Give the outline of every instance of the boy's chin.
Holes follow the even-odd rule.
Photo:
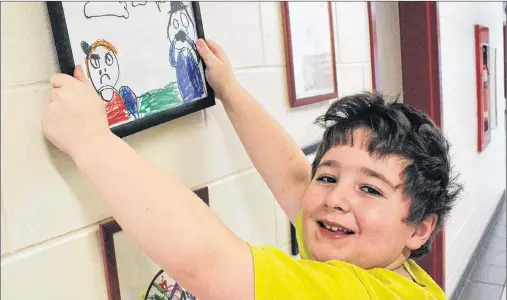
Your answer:
[[[317,261],[324,262],[328,261],[335,260],[351,263],[353,259],[346,253],[349,252],[345,249],[338,249],[335,247],[326,243],[322,243],[317,241],[315,241],[309,245],[309,251],[312,259]]]

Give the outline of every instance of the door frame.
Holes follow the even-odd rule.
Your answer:
[[[440,46],[438,14],[438,4],[434,2],[403,2],[398,2],[400,29],[400,41],[402,65],[403,97],[403,102],[427,113],[439,128],[443,126],[440,67]],[[445,292],[445,227],[434,238],[431,250],[423,259],[418,260],[418,264],[430,275]],[[368,10],[370,37],[372,77],[373,89],[377,89],[379,80],[378,67],[379,63],[378,50],[375,2],[368,2]]]

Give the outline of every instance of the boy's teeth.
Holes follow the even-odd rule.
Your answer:
[[[349,233],[349,231],[339,227],[327,225],[328,224],[323,223],[324,227],[329,230],[334,232],[339,231],[341,231],[345,233]]]
[[[326,229],[333,231],[337,231],[339,230],[344,231],[344,230],[338,227],[332,226],[330,226],[326,224],[323,225],[327,228]]]

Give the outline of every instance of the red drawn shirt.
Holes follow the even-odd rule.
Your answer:
[[[115,124],[129,120],[128,113],[125,106],[123,99],[119,93],[114,89],[113,97],[110,101],[106,103],[106,111],[107,113],[109,126],[115,125]]]

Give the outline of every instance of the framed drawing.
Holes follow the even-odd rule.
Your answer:
[[[282,2],[282,15],[285,44],[285,51],[287,74],[289,101],[291,107],[296,107],[322,101],[336,99],[338,95],[337,90],[336,63],[334,47],[334,35],[331,2]]]
[[[76,65],[81,65],[90,81],[103,101],[107,112],[109,125],[114,134],[123,137],[182,116],[207,108],[215,104],[214,94],[204,76],[205,66],[196,49],[196,40],[204,37],[203,25],[198,2],[187,3],[178,1],[162,2],[121,1],[111,2],[63,2],[47,2],[48,10],[57,54],[61,72],[71,75]]]
[[[164,300],[168,299],[179,300],[195,300],[196,298],[168,276],[168,275],[134,244],[130,240],[122,230],[119,224],[113,219],[100,224],[100,232],[101,244],[108,295],[108,300],[129,300],[133,299],[146,300]],[[193,191],[209,206],[209,196],[207,186]]]

